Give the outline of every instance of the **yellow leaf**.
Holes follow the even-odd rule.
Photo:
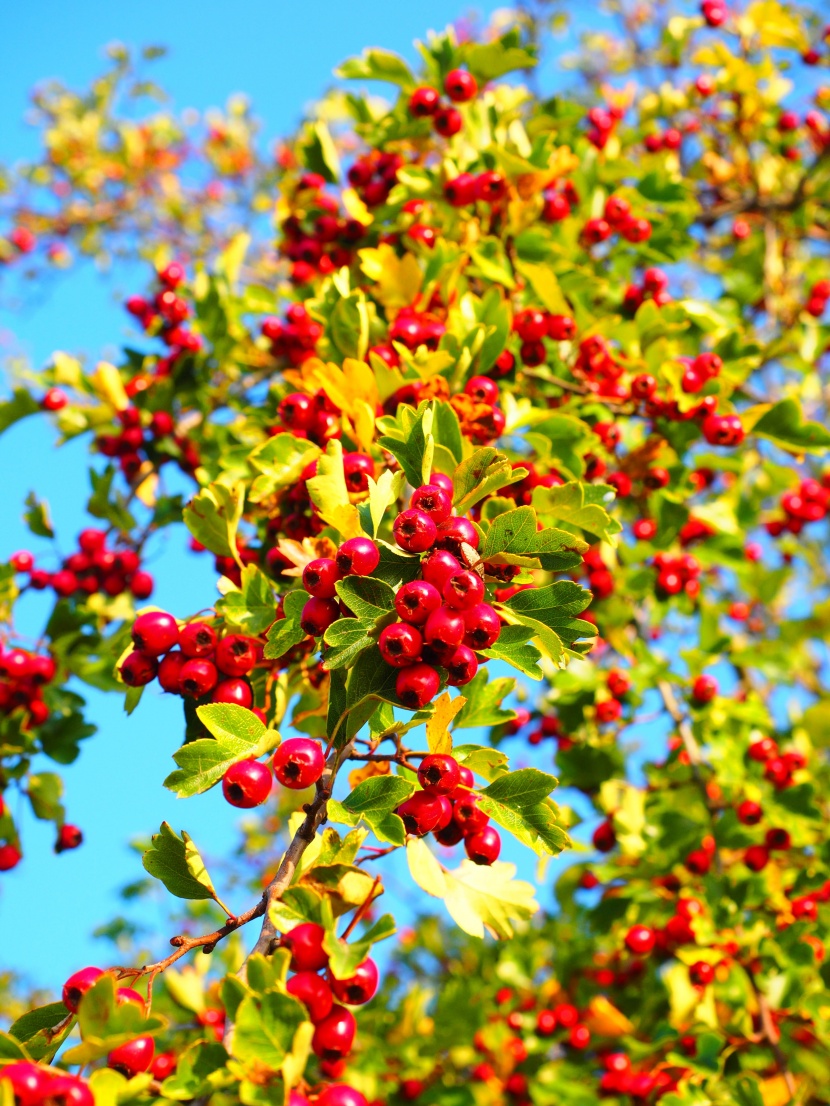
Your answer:
[[[146,470],[147,474],[135,490],[136,497],[147,507],[152,508],[155,506],[157,500],[156,493],[159,481],[158,475],[153,470],[153,465],[149,462],[144,462],[139,471],[139,475]]]
[[[570,313],[571,309],[560,288],[556,277],[548,265],[538,264],[522,261],[516,261],[516,269],[527,279],[547,310],[554,314],[566,315]]]
[[[742,33],[748,36],[756,35],[760,46],[770,48],[791,48],[803,53],[809,48],[810,42],[803,24],[789,5],[785,5],[775,0],[759,0],[748,7],[742,17],[737,20]]]
[[[310,498],[317,508],[323,520],[340,532],[346,538],[361,536],[363,532],[357,508],[350,501],[343,468],[343,452],[341,443],[335,439],[330,442],[326,452],[318,459],[316,475],[307,481]]]
[[[110,363],[101,361],[98,365],[95,372],[91,377],[91,382],[97,394],[114,409],[118,411],[126,409],[129,405],[129,399],[124,388],[118,369]]]
[[[386,242],[375,248],[368,248],[358,251],[362,270],[377,286],[373,291],[376,298],[387,308],[399,308],[413,303],[421,287],[422,281],[422,272],[414,254],[406,253],[402,258],[398,258],[393,247]]]
[[[452,740],[449,730],[449,725],[467,701],[463,696],[451,697],[449,691],[445,691],[435,703],[435,710],[432,716],[426,723],[426,733],[428,746],[430,753],[446,754],[452,751]]]
[[[413,879],[420,888],[435,897],[443,898],[446,892],[446,886],[444,870],[423,839],[416,838],[410,840],[406,846],[408,866]]]
[[[388,761],[369,761],[362,766],[355,769],[349,773],[348,780],[349,784],[352,789],[356,788],[359,784],[370,778],[377,776],[381,776],[390,774],[390,765]]]
[[[360,198],[358,194],[354,189],[348,188],[341,193],[341,198],[346,211],[350,217],[359,221],[365,226],[370,225],[373,221],[373,215]]]
[[[78,359],[62,351],[55,351],[51,358],[56,384],[78,387],[82,375],[81,364]]]
[[[586,1012],[582,1019],[592,1032],[598,1035],[608,1037],[616,1037],[632,1033],[634,1028],[630,1020],[620,1011],[605,996],[595,996],[590,1002]]]
[[[331,401],[341,410],[348,420],[355,439],[362,450],[369,452],[374,439],[376,409],[380,400],[375,374],[365,362],[352,358],[345,358],[342,368],[333,363],[326,363],[316,358],[311,358],[304,363],[300,372],[291,375],[309,391],[323,390]]]
[[[280,538],[277,544],[278,551],[295,567],[282,569],[281,575],[289,577],[301,577],[305,566],[311,561],[318,558],[333,558],[336,552],[337,546],[328,538],[324,537],[304,538],[301,542],[286,538]]]
[[[483,937],[486,930],[496,937],[505,939],[513,936],[512,921],[527,920],[539,909],[534,897],[534,887],[527,882],[514,879],[516,868],[514,864],[498,861],[488,867],[479,866],[465,859],[457,870],[444,872],[446,891],[444,900],[451,915],[459,927],[472,936]]]
[[[764,1106],[783,1106],[795,1100],[795,1096],[789,1090],[786,1078],[782,1075],[777,1075],[761,1081],[759,1087]],[[796,1085],[799,1080],[795,1079]]]

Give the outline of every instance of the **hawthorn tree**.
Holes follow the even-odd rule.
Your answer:
[[[148,288],[125,302],[138,333],[117,364],[83,365],[66,351],[21,376],[0,408],[0,430],[45,411],[62,441],[83,437],[90,449],[89,525],[56,566],[47,504],[31,496],[24,515],[37,542],[0,566],[0,782],[56,827],[57,850],[80,846],[82,831],[65,820],[58,766],[73,761],[91,732],[77,685],[120,692],[131,715],[149,685],[166,693],[183,742],[158,776],[173,800],[220,787],[230,805],[263,814],[245,823],[232,910],[220,897],[193,840],[164,822],[142,858],[145,870],[179,901],[152,960],[124,951],[104,969],[79,964],[56,1001],[30,1009],[23,992],[4,996],[9,1030],[0,1034],[0,1085],[5,1106],[180,1101],[336,1106],[415,1101],[451,1106],[632,1100],[765,1106],[827,1101],[830,1070],[828,767],[827,447],[827,238],[830,231],[829,93],[808,75],[829,60],[818,15],[771,0],[736,9],[705,0],[699,12],[650,2],[615,6],[619,31],[587,34],[570,98],[528,91],[551,13],[543,4],[473,38],[448,31],[420,46],[420,70],[377,48],[343,64],[337,86],[295,135],[263,159],[244,103],[189,129],[168,113],[131,104],[154,91],[123,50],[86,97],[52,85],[37,93],[45,156],[6,177],[3,277],[16,294],[80,257],[143,256],[155,270]],[[167,526],[216,565],[217,587],[198,612],[158,610],[144,556]],[[401,851],[421,920],[375,957],[397,928],[382,906],[384,872]],[[534,887],[498,856],[505,836],[539,860],[538,882],[555,880],[555,910],[539,910]],[[38,863],[20,847],[26,831],[2,804],[0,869]],[[15,636],[32,589],[55,595],[35,648]],[[627,743],[633,725],[660,750],[647,760]],[[386,100],[359,90],[385,81]]]

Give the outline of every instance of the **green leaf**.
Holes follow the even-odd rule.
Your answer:
[[[229,591],[216,605],[217,609],[231,627],[252,636],[257,636],[266,630],[274,621],[276,610],[276,604],[272,587],[268,577],[254,564],[244,566],[241,576],[241,588]]]
[[[376,544],[380,553],[380,561],[373,574],[374,578],[383,580],[394,587],[420,577],[420,557],[405,553],[398,548],[380,540]]]
[[[350,673],[347,686],[346,705],[348,712],[345,725],[336,737],[338,743],[352,737],[369,718],[376,708],[376,703],[383,700],[399,706],[395,689],[397,678],[397,671],[384,663],[376,644],[362,652]]]
[[[318,120],[307,125],[304,132],[301,147],[304,165],[310,170],[321,175],[330,183],[336,183],[340,176],[340,163],[336,145],[325,122]]]
[[[379,425],[386,433],[378,441],[378,445],[394,455],[399,462],[410,484],[416,488],[424,482],[425,459],[427,455],[434,416],[434,405],[424,401],[416,410],[407,405],[401,405],[396,416],[387,416],[379,420]]]
[[[13,391],[12,399],[0,403],[0,435],[16,422],[41,410],[38,401],[25,388],[18,388]]]
[[[492,522],[480,551],[481,560],[489,563],[517,565],[529,568],[542,568],[548,571],[562,572],[577,566],[587,545],[567,532],[551,528],[539,530],[536,512],[531,506],[522,506],[498,515]]]
[[[143,866],[152,875],[161,881],[170,893],[184,899],[216,899],[216,893],[201,856],[187,833],[183,831],[181,837],[174,832],[167,822],[163,822],[159,833],[151,838],[151,847],[142,857]]]
[[[305,440],[298,439],[288,433],[280,433],[270,438],[253,452],[249,459],[251,464],[260,474],[254,480],[250,493],[250,500],[255,503],[263,502],[277,490],[295,485],[308,464],[321,454],[319,447]]]
[[[175,1072],[164,1081],[162,1092],[164,1098],[180,1101],[190,1101],[201,1096],[209,1097],[211,1093],[231,1083],[233,1077],[227,1070],[228,1055],[223,1045],[213,1041],[197,1041],[178,1054]]]
[[[352,575],[337,582],[336,589],[340,598],[361,622],[371,627],[376,621],[394,610],[394,593],[389,584],[375,577],[364,577]]]
[[[489,82],[516,70],[525,70],[533,68],[537,63],[535,47],[520,47],[517,35],[510,32],[498,40],[487,43],[464,44],[463,55],[470,71],[483,83]]]
[[[93,491],[87,503],[87,512],[96,518],[106,520],[123,532],[134,532],[137,524],[134,518],[127,508],[124,497],[118,492],[111,492],[116,473],[114,466],[108,465],[102,474],[90,469],[90,480]]]
[[[340,299],[335,306],[330,317],[329,323],[331,340],[342,356],[365,360],[369,342],[369,317],[364,294],[360,292],[353,292],[348,296]]]
[[[569,843],[568,835],[556,824],[556,807],[548,800],[558,781],[553,777],[531,767],[502,774],[480,792],[482,809],[504,828],[539,854],[558,855]]]
[[[324,670],[331,671],[351,666],[360,654],[374,643],[373,638],[369,637],[363,624],[360,620],[352,618],[344,618],[338,620],[327,629],[324,635],[324,641],[329,648],[325,651],[322,662]]]
[[[372,478],[368,477],[369,491],[368,500],[359,507],[364,528],[372,537],[376,537],[383,523],[386,510],[389,506],[397,501],[403,489],[406,479],[405,475],[402,471],[395,473],[387,469],[380,476],[377,482]]]
[[[379,49],[366,49],[361,56],[348,59],[336,70],[336,76],[342,79],[375,80],[389,82],[398,85],[407,92],[415,88],[415,79],[405,61],[396,54]]]
[[[482,667],[471,682],[464,687],[464,695],[467,701],[455,720],[455,729],[497,726],[516,718],[515,712],[509,708],[502,708],[501,703],[515,689],[516,683],[512,678],[502,677],[488,680],[488,671]]]
[[[117,1004],[115,996],[116,982],[113,974],[107,973],[100,977],[84,995],[79,1008],[78,1025],[83,1042],[62,1054],[62,1060],[70,1065],[90,1063],[105,1055],[114,1048],[139,1036],[153,1035],[166,1026],[164,1019],[155,1016],[145,1017],[143,1009],[134,1003]]]
[[[503,626],[496,642],[488,649],[480,651],[483,655],[495,660],[503,660],[533,679],[539,680],[543,678],[543,673],[538,663],[541,657],[539,650],[530,643],[531,631],[525,626]]]
[[[342,802],[341,806],[351,813],[361,816],[368,814],[386,814],[394,810],[415,791],[415,784],[399,776],[388,775],[371,777],[361,782]]]
[[[754,434],[767,438],[783,448],[796,453],[806,452],[823,453],[830,447],[830,431],[820,423],[803,420],[799,405],[795,399],[789,398],[777,403],[764,413],[751,429]]]
[[[477,450],[466,460],[459,464],[453,475],[455,512],[459,515],[465,514],[475,503],[499,490],[524,478],[527,474],[527,470],[522,468],[514,468],[506,455],[501,453],[492,447],[485,447]]]
[[[516,268],[526,279],[533,289],[545,308],[554,315],[570,315],[572,310],[560,288],[557,278],[549,265],[533,263],[519,258],[516,262]]]
[[[34,492],[30,492],[25,501],[27,509],[23,516],[28,528],[34,535],[52,539],[54,534],[47,501],[39,501]]]
[[[172,757],[179,767],[167,777],[163,784],[182,798],[205,792],[221,780],[226,770],[233,764],[243,759],[260,756],[278,742],[279,736],[275,731],[269,731],[253,712],[237,704],[207,704],[197,708],[197,716],[214,736],[189,742],[175,752]]]
[[[33,1009],[16,1020],[10,1027],[9,1031],[12,1036],[24,1044],[29,1055],[36,1061],[50,1060],[74,1027],[75,1018],[70,1015],[62,1001]],[[63,1027],[58,1031],[59,1026]]]
[[[304,640],[307,636],[300,624],[301,613],[308,599],[308,595],[301,586],[285,594],[283,605],[284,618],[276,621],[269,630],[263,652],[265,659],[279,659],[290,649]]]
[[[238,560],[236,536],[245,501],[245,485],[239,482],[230,487],[214,482],[201,490],[183,510],[183,520],[191,534],[212,553],[222,556],[231,556]]]
[[[361,938],[347,942],[338,938],[331,931],[327,931],[323,944],[324,948],[329,954],[329,968],[335,979],[347,979],[352,976],[357,968],[370,955],[373,945],[394,935],[396,931],[395,919],[387,913],[381,917]]]
[[[588,606],[592,597],[589,591],[570,581],[560,581],[547,587],[524,590],[511,597],[503,606],[513,618],[533,631],[534,640],[538,641],[544,652],[556,663],[561,663],[577,639],[596,636],[596,628],[590,623],[573,617]]]
[[[29,775],[26,788],[33,812],[38,819],[55,822],[61,820],[64,814],[64,809],[61,803],[63,792],[63,781],[56,773],[45,772]]]
[[[610,541],[611,537],[622,529],[621,524],[611,516],[603,502],[606,498],[609,502],[613,500],[613,489],[607,485],[586,485],[579,481],[573,481],[559,486],[533,489],[533,505],[539,513],[554,522],[562,522],[581,529],[603,541]]]
[[[264,1070],[278,1071],[291,1048],[296,1031],[306,1019],[305,1009],[294,997],[274,991],[270,991],[262,995],[251,995],[245,998],[238,1007],[231,1047],[232,1055],[258,1072]]]

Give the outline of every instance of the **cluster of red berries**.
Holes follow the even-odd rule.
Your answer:
[[[675,151],[681,148],[683,137],[683,131],[676,127],[670,127],[661,132],[653,132],[647,135],[644,140],[645,149],[650,153],[656,153],[664,150],[669,151]]]
[[[340,409],[329,398],[324,389],[320,389],[312,395],[300,392],[290,393],[281,399],[278,406],[278,415],[280,423],[271,428],[271,433],[278,433],[283,430],[290,432],[294,437],[309,440],[324,448],[327,442],[341,436]]]
[[[523,364],[530,367],[535,367],[545,363],[548,359],[548,352],[545,343],[546,339],[555,342],[571,341],[576,335],[576,324],[571,316],[552,314],[538,308],[526,308],[515,315],[513,322],[513,330],[519,338],[521,343],[519,355]]]
[[[582,571],[579,575],[587,575],[587,584],[596,601],[608,598],[615,591],[615,581],[614,576],[603,560],[599,547],[595,546],[590,548],[583,554],[582,563]],[[581,617],[586,618],[584,612]]]
[[[586,119],[589,125],[589,129],[586,136],[589,142],[598,149],[604,149],[618,122],[622,120],[625,113],[623,108],[615,103],[606,107],[594,106],[588,111]]]
[[[655,583],[655,591],[659,598],[667,598],[683,592],[693,600],[700,594],[700,581],[701,565],[693,554],[683,554],[676,556],[659,553],[654,556],[652,563],[657,572]]]
[[[306,466],[296,484],[286,492],[280,503],[280,513],[269,520],[268,529],[269,536],[283,535],[297,541],[316,536],[324,529],[325,525],[310,497],[307,482],[317,472],[317,460]],[[375,463],[369,454],[349,452],[343,455],[343,468],[345,481],[349,494],[362,495],[369,491],[368,479],[375,476]],[[266,565],[273,571],[280,571],[287,563],[275,546],[266,555]],[[246,554],[252,561],[258,556],[252,549]]]
[[[0,1085],[6,1080],[10,1086],[16,1106],[61,1106],[95,1106],[95,1099],[87,1082],[80,1077],[26,1060],[17,1060],[0,1067]]]
[[[811,315],[815,317],[819,317],[824,313],[828,300],[830,300],[830,280],[821,280],[813,284],[809,292],[807,301],[804,309]]]
[[[784,790],[794,785],[794,774],[806,767],[805,757],[796,750],[782,752],[774,739],[770,737],[763,737],[752,742],[748,747],[747,754],[751,760],[764,765],[764,777],[778,790]]]
[[[481,807],[478,798],[472,791],[474,781],[472,771],[461,765],[450,754],[431,754],[423,758],[417,775],[422,789],[414,793],[397,808],[396,812],[403,820],[407,833],[420,838],[431,832],[439,844],[450,848],[463,840],[467,857],[478,865],[491,865],[500,856],[501,840],[497,830],[489,824],[490,819]]]
[[[119,411],[116,417],[121,429],[117,434],[100,434],[96,439],[97,450],[105,457],[118,460],[119,468],[127,480],[132,481],[139,473],[144,462],[150,460],[157,467],[174,460],[183,473],[192,475],[201,462],[199,451],[194,441],[186,436],[178,434],[173,416],[166,410],[144,412],[131,405]]]
[[[609,696],[601,698],[597,697],[594,706],[597,723],[606,724],[617,722],[622,716],[624,705],[623,701],[631,689],[631,680],[625,672],[613,668],[606,677],[606,685]]]
[[[154,583],[152,575],[141,569],[140,555],[134,550],[108,548],[106,531],[89,528],[78,534],[78,549],[66,557],[57,571],[51,572],[37,567],[32,552],[21,550],[12,555],[10,562],[17,573],[28,574],[28,586],[36,590],[52,588],[60,598],[89,596],[101,592],[113,598],[129,590],[136,599],[146,599],[152,594]]]
[[[323,326],[311,318],[303,304],[294,303],[287,308],[284,322],[275,316],[267,317],[261,325],[261,333],[270,342],[270,352],[275,358],[287,360],[292,366],[298,366],[315,354],[316,344],[323,335]]]
[[[413,307],[409,306],[401,308],[388,330],[388,345],[373,347],[373,351],[390,365],[396,366],[400,363],[400,359],[392,344],[396,342],[402,344],[406,349],[413,351],[424,345],[429,350],[436,350],[446,330],[446,324],[431,311],[420,311]]]
[[[540,217],[543,222],[551,224],[559,222],[567,218],[575,207],[579,206],[580,200],[579,194],[570,180],[562,180],[554,183],[543,191],[543,205]]]
[[[152,1036],[141,1036],[118,1046],[108,1054],[107,1063],[109,1067],[130,1078],[149,1070],[154,1059],[155,1045]],[[105,973],[97,967],[89,966],[74,973],[65,983],[62,992],[62,999],[65,1006],[71,1014],[77,1014],[84,996]],[[146,1010],[144,997],[131,987],[117,987],[116,992],[116,1001],[118,1005],[133,1004],[139,1007],[143,1015]]]
[[[55,679],[57,671],[56,662],[51,655],[35,653],[21,648],[6,649],[0,642],[0,714],[8,715],[20,710],[25,714],[24,729],[32,729],[44,724],[49,717],[50,711],[43,698],[44,688]]]
[[[284,238],[279,251],[292,262],[291,279],[296,284],[308,283],[318,276],[324,276],[352,262],[356,243],[363,237],[366,227],[356,219],[340,216],[337,200],[323,191],[325,180],[319,175],[308,171],[300,177],[295,198],[297,208],[280,224]]]
[[[488,376],[474,376],[466,383],[462,394],[450,396],[450,403],[458,417],[462,433],[476,444],[486,444],[499,438],[505,429],[506,421],[504,414],[498,403],[500,397],[498,385]]]
[[[347,179],[367,207],[371,208],[379,206],[387,201],[391,191],[397,180],[398,171],[404,166],[404,160],[400,154],[373,150],[357,159],[347,172]],[[364,230],[362,224],[358,224],[361,235]]]
[[[191,314],[191,308],[185,299],[175,291],[185,280],[185,269],[177,262],[172,262],[156,273],[159,287],[151,299],[136,295],[128,298],[125,304],[126,310],[137,319],[145,331],[158,327],[158,334],[171,352],[156,365],[156,374],[160,376],[169,375],[175,362],[185,354],[198,352],[202,346],[202,339],[183,325]]]
[[[442,103],[440,93],[432,86],[421,86],[412,93],[408,102],[409,113],[417,119],[431,118],[434,131],[444,137],[449,138],[460,132],[463,125],[463,118],[459,110],[451,105]],[[444,81],[444,91],[453,104],[469,102],[476,96],[479,88],[475,79],[467,70],[455,69],[447,74]]]
[[[626,1095],[639,1102],[661,1097],[666,1094],[677,1090],[680,1080],[688,1073],[688,1069],[680,1067],[670,1068],[660,1066],[659,1070],[653,1072],[633,1069],[630,1057],[623,1052],[609,1052],[599,1056],[603,1069],[599,1082],[600,1093],[604,1095]],[[689,1041],[694,1045],[694,1038],[690,1036]]]
[[[797,489],[784,493],[781,498],[781,507],[784,513],[784,517],[769,520],[766,524],[767,533],[776,538],[786,531],[795,534],[800,533],[805,524],[820,521],[826,517],[830,503],[830,477],[821,482],[811,478],[801,480]]]
[[[142,687],[157,678],[164,691],[197,700],[210,696],[210,702],[235,704],[253,710],[253,691],[247,677],[261,659],[262,647],[258,639],[238,634],[229,634],[219,638],[212,625],[203,621],[189,622],[180,627],[173,616],[163,611],[149,611],[137,616],[131,631],[134,648],[120,664],[120,676],[128,687]]]
[[[634,216],[628,199],[612,194],[605,202],[603,217],[589,219],[583,227],[581,237],[584,244],[589,247],[606,241],[615,233],[631,243],[642,243],[650,238],[652,231],[652,224],[647,218]]]
[[[698,394],[709,381],[718,377],[722,368],[722,360],[716,353],[704,352],[693,358],[679,358],[685,367],[681,382],[681,390],[687,394]]]
[[[329,957],[323,945],[326,930],[313,922],[304,922],[294,927],[281,937],[280,944],[291,952],[290,970],[292,974],[286,983],[287,991],[303,1004],[314,1027],[311,1048],[320,1061],[321,1073],[328,1078],[339,1078],[343,1073],[347,1059],[353,1047],[357,1029],[354,1015],[347,1007],[365,1005],[375,996],[380,976],[375,962],[369,957],[357,967],[353,975],[345,979],[336,979],[329,970]],[[334,1093],[337,1084],[322,1090],[315,1101],[333,1106],[356,1106],[367,1102],[363,1096],[353,1097]],[[297,1092],[291,1101],[294,1106],[300,1106],[309,1100]],[[343,1084],[339,1086],[357,1096],[358,1092]]]
[[[668,291],[669,278],[661,268],[652,267],[644,271],[641,284],[632,283],[625,289],[622,306],[624,310],[633,315],[646,300],[650,300],[661,307],[673,301]]]
[[[478,174],[463,172],[445,182],[443,190],[445,199],[452,207],[464,207],[479,201],[492,205],[500,203],[507,195],[508,186],[506,178],[500,173],[493,171],[485,171]]]
[[[319,744],[308,738],[299,737],[286,740],[277,749],[272,759],[272,769],[279,783],[292,790],[303,790],[316,784],[322,775],[325,767],[324,755]],[[271,769],[264,763],[249,757],[230,766],[223,776],[222,789],[225,798],[233,807],[248,809],[261,805],[270,795],[272,783]]]

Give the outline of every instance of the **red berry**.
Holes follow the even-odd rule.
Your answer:
[[[67,1009],[72,1013],[77,1013],[80,1002],[84,994],[105,973],[99,968],[90,966],[73,973],[66,981],[62,990],[62,1000]]]
[[[227,635],[218,642],[215,651],[215,662],[218,669],[225,675],[235,677],[247,675],[255,667],[258,657],[257,643],[254,639],[243,635]]]
[[[381,655],[385,661],[393,667],[404,668],[420,660],[423,641],[420,633],[414,626],[404,622],[399,622],[386,627],[382,630],[378,640],[378,644]]]
[[[452,496],[444,489],[437,485],[429,484],[417,488],[413,493],[410,500],[410,508],[418,510],[428,515],[436,525],[448,519],[452,512]]]
[[[453,813],[453,820],[462,830],[465,836],[477,832],[485,827],[489,821],[489,817],[480,806],[478,796],[468,792],[462,796],[454,800]]]
[[[444,828],[449,822],[452,815],[452,807],[444,796],[435,795],[424,791],[417,791],[397,807],[396,813],[403,820],[407,833],[420,837],[430,832]]]
[[[171,615],[161,611],[150,611],[138,616],[133,625],[131,635],[137,649],[150,656],[158,656],[168,651],[177,644],[179,632],[176,621]]]
[[[138,651],[133,651],[122,662],[119,670],[123,682],[129,687],[141,687],[151,682],[156,676],[158,669],[158,663],[156,659]]]
[[[312,1041],[312,1049],[317,1056],[326,1060],[336,1060],[348,1055],[353,1045],[356,1032],[356,1024],[353,1014],[343,1006],[335,1005],[330,1013],[316,1025]]]
[[[218,681],[218,674],[215,664],[210,660],[195,658],[186,661],[179,670],[179,689],[181,694],[188,698],[202,698],[214,689]]]
[[[595,830],[592,836],[592,841],[594,848],[603,853],[610,852],[616,844],[616,834],[613,824],[610,820],[606,820],[599,825]]]
[[[418,773],[418,779],[424,791],[437,795],[449,795],[459,785],[461,778],[460,768],[455,758],[448,754],[432,754],[423,758]]]
[[[47,390],[44,394],[41,400],[41,408],[46,411],[55,412],[64,408],[68,402],[68,398],[65,392],[61,388],[54,387]]]
[[[455,555],[461,552],[462,544],[470,545],[475,551],[479,543],[478,533],[473,525],[468,519],[458,516],[454,516],[439,525],[436,543],[439,549],[446,550]]]
[[[83,834],[79,827],[66,823],[60,826],[56,843],[54,848],[56,853],[61,853],[68,850],[72,850],[80,846],[83,841]]]
[[[258,806],[266,801],[270,793],[272,785],[272,777],[268,766],[254,759],[247,759],[230,766],[223,775],[222,786],[223,796],[234,807],[248,809]]]
[[[78,1076],[63,1074],[50,1079],[44,1100],[60,1104],[60,1106],[95,1106],[95,1100],[92,1092],[87,1084]]]
[[[690,980],[695,986],[702,987],[709,985],[714,981],[715,973],[714,966],[704,961],[698,961],[689,966],[689,976]]]
[[[474,607],[484,599],[485,587],[482,577],[472,570],[464,569],[450,577],[444,586],[442,594],[447,605],[451,608],[465,611]]]
[[[475,78],[467,70],[455,69],[446,75],[444,82],[444,90],[451,100],[457,103],[469,101],[477,94],[478,88]]]
[[[476,831],[465,836],[465,850],[470,860],[479,865],[491,865],[496,861],[500,853],[501,841],[498,831],[489,824]]]
[[[414,90],[410,97],[408,105],[410,114],[418,118],[430,117],[436,113],[440,103],[440,96],[437,90],[429,86],[423,86]]]
[[[422,510],[411,508],[399,514],[395,520],[393,527],[395,539],[398,545],[409,552],[418,553],[423,552],[431,548],[435,541],[437,532],[436,524],[431,517]]]
[[[451,206],[460,207],[472,204],[476,198],[476,178],[468,173],[463,173],[445,182],[443,191],[447,201]]]
[[[312,596],[304,605],[300,619],[300,625],[304,632],[314,637],[320,637],[340,616],[340,609],[337,602],[331,599],[320,599]]]
[[[769,852],[766,847],[759,845],[753,845],[746,849],[743,859],[746,866],[753,872],[759,872],[766,866],[769,860]]]
[[[429,615],[423,630],[423,640],[436,655],[440,659],[449,659],[462,643],[465,633],[465,620],[461,613],[443,606]]]
[[[441,594],[436,587],[424,580],[415,580],[406,583],[401,586],[395,596],[394,604],[399,617],[405,621],[414,625],[421,625],[426,622],[429,615],[440,607],[442,602]]]
[[[184,655],[189,658],[199,658],[208,657],[213,653],[216,642],[216,634],[212,627],[204,622],[191,622],[182,627],[179,633],[179,647]]]
[[[302,579],[304,588],[310,595],[324,599],[332,599],[336,597],[336,583],[341,577],[341,573],[334,559],[328,558],[319,558],[309,562],[303,570]]]
[[[278,747],[273,757],[273,769],[278,781],[289,789],[301,790],[316,784],[322,775],[325,767],[325,759],[320,744],[308,738],[299,737],[287,739]]]
[[[331,988],[336,998],[341,1002],[350,1005],[362,1005],[370,1001],[374,996],[377,990],[379,978],[377,966],[371,958],[367,958],[357,968],[352,976],[341,980],[331,978]]]
[[[377,546],[371,539],[362,537],[355,537],[344,542],[339,548],[335,557],[338,570],[343,575],[355,575],[364,576],[371,575],[379,563],[380,557],[380,552]]]
[[[443,592],[443,587],[450,578],[461,570],[462,566],[453,554],[445,550],[434,550],[421,563],[421,570],[423,579],[436,588],[439,592]]]
[[[495,610],[488,603],[479,603],[463,612],[463,619],[465,630],[463,641],[468,648],[478,651],[490,648],[498,638],[501,627],[501,622]]]
[[[178,1058],[174,1052],[165,1052],[155,1056],[150,1069],[153,1076],[157,1081],[162,1082],[175,1072],[178,1062]]]
[[[363,1094],[350,1086],[345,1084],[331,1084],[322,1088],[315,1101],[315,1106],[368,1106],[367,1100]],[[288,1106],[294,1106],[290,1102]]]
[[[286,988],[288,992],[299,1000],[306,1008],[312,1022],[316,1023],[328,1016],[333,1006],[332,988],[327,981],[315,972],[306,970],[298,972],[287,981]]]
[[[163,691],[180,695],[180,675],[182,667],[188,658],[181,651],[175,650],[165,655],[158,664],[158,679]]]
[[[581,1050],[587,1048],[591,1040],[590,1030],[584,1025],[574,1025],[569,1034],[568,1043],[573,1047]]]
[[[327,967],[329,958],[322,945],[325,934],[323,927],[314,923],[306,922],[295,926],[282,937],[281,944],[291,952],[290,968],[292,972],[315,972]]]
[[[396,685],[396,695],[406,708],[412,710],[418,710],[432,700],[437,693],[440,685],[440,679],[435,669],[426,663],[417,663],[401,671],[397,678]]]
[[[19,1106],[40,1106],[50,1095],[54,1077],[51,1072],[30,1061],[14,1061],[3,1066],[0,1070],[0,1077],[10,1083],[15,1101]]]
[[[152,1037],[145,1036],[137,1038],[117,1047],[109,1053],[107,1060],[108,1066],[131,1078],[139,1073],[147,1071],[151,1064],[154,1053],[154,1042]]]
[[[238,705],[250,710],[253,703],[253,694],[251,686],[246,680],[239,678],[229,678],[218,682],[211,695],[211,702]]]
[[[697,703],[705,704],[711,701],[716,695],[718,691],[718,684],[715,678],[711,676],[703,674],[695,679],[692,689],[692,696]]]
[[[648,927],[643,925],[636,925],[630,928],[625,938],[625,944],[629,951],[639,956],[643,956],[647,955],[654,949],[656,939],[654,931]]]

